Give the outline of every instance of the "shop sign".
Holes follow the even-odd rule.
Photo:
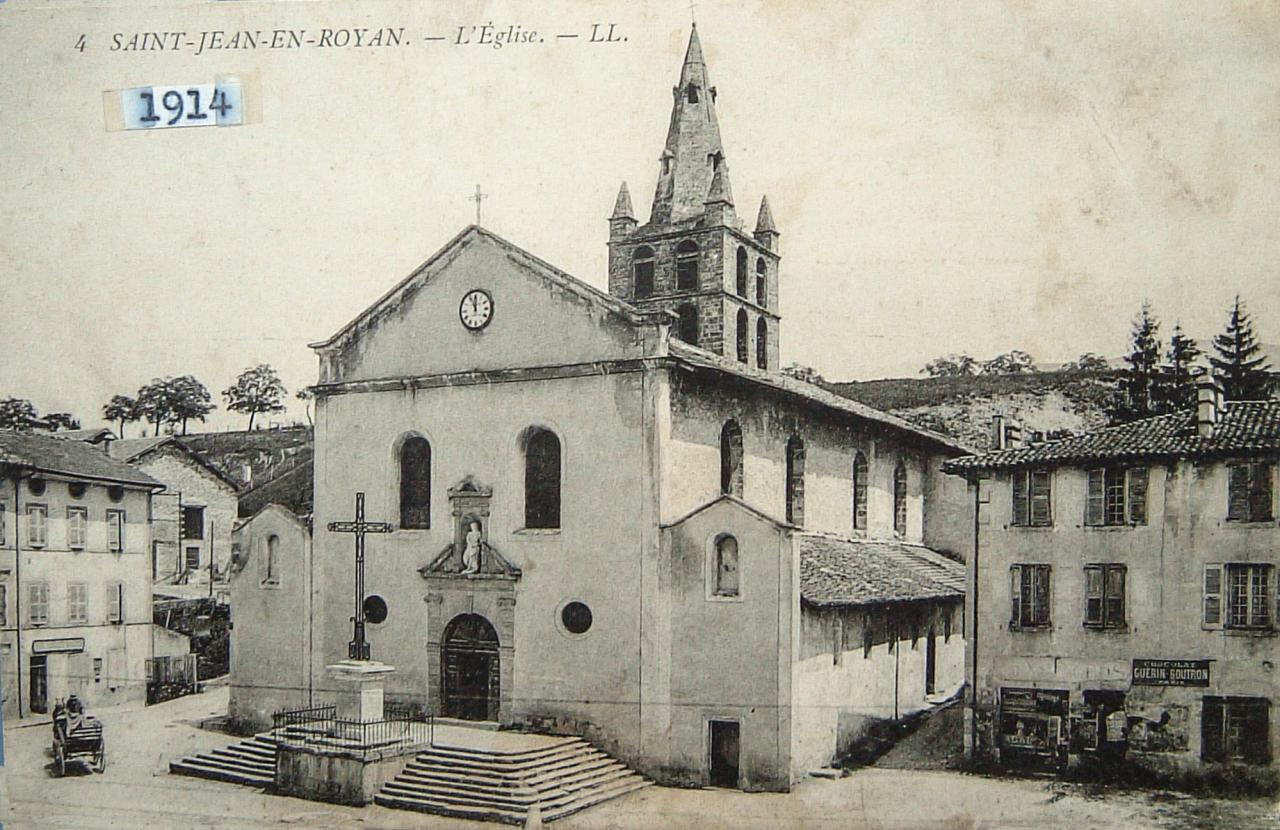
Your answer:
[[[1132,684],[1137,685],[1164,686],[1209,687],[1211,660],[1176,660],[1135,658],[1132,663]]]

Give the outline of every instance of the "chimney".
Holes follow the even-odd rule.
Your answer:
[[[1214,429],[1220,418],[1223,411],[1222,390],[1215,377],[1210,372],[1205,372],[1196,379],[1197,399],[1197,432],[1199,436],[1207,438],[1212,436]]]
[[[1022,425],[1015,421],[1010,421],[1005,427],[1005,448],[1014,448],[1022,446]]]
[[[1002,450],[1007,448],[1007,444],[1005,430],[1005,417],[1001,414],[994,414],[992,418],[991,448],[994,450]]]

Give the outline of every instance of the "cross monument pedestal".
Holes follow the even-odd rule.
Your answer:
[[[340,720],[368,723],[383,720],[383,708],[386,679],[395,671],[394,667],[377,661],[348,659],[325,667],[331,678],[340,682],[340,691],[335,701],[336,717]]]

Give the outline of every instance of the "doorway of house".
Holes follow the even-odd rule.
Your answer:
[[[734,789],[739,787],[740,758],[739,723],[735,721],[711,720],[709,724],[710,734],[709,738],[710,748],[710,786]]]
[[[47,656],[41,655],[34,655],[30,658],[29,677],[30,702],[29,706],[31,713],[48,713],[48,681]]]
[[[442,709],[445,716],[468,720],[497,720],[500,686],[498,638],[493,626],[482,615],[464,614],[456,617],[446,627],[442,643]]]
[[[934,629],[930,628],[927,632],[925,662],[925,695],[932,695],[936,693],[936,639]]]

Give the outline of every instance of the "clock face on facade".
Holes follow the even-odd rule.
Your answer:
[[[481,289],[473,289],[463,296],[459,309],[459,318],[466,329],[473,331],[478,331],[486,326],[490,322],[493,311],[493,302],[489,293]]]

